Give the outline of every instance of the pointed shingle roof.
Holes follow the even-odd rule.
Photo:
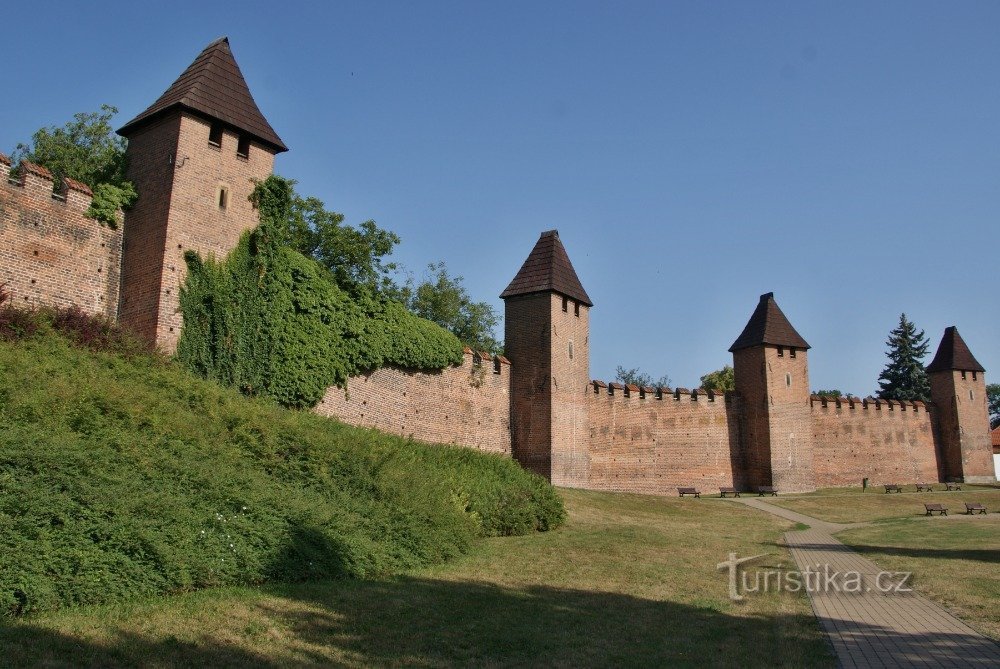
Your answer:
[[[514,278],[500,296],[504,299],[511,297],[541,292],[556,292],[579,301],[589,307],[594,305],[583,287],[575,271],[556,230],[550,230],[543,233]]]
[[[223,123],[231,127],[249,134],[278,152],[285,152],[287,148],[260,111],[255,102],[230,48],[228,38],[224,37],[209,44],[194,61],[166,91],[147,109],[118,130],[118,134],[127,137],[135,131],[172,110],[181,108]]]
[[[954,370],[985,372],[985,370],[972,354],[970,350],[958,332],[957,327],[950,325],[945,331],[934,358],[925,371],[930,372]]]
[[[765,344],[792,347],[802,349],[810,349],[809,345],[794,328],[780,309],[773,298],[773,293],[768,293],[760,296],[760,300],[750,319],[741,334],[729,349],[730,353],[742,349]]]

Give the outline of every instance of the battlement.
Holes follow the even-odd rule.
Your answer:
[[[832,408],[836,409],[845,408],[849,410],[859,409],[864,410],[895,412],[905,412],[909,411],[916,413],[921,411],[925,413],[932,410],[932,404],[921,401],[910,401],[874,398],[873,397],[859,398],[851,396],[841,397],[833,397],[814,394],[810,396],[810,406],[822,409]]]
[[[58,184],[52,173],[47,168],[23,159],[16,168],[12,167],[11,159],[0,152],[0,183],[5,183],[11,187],[22,189],[22,195],[44,201],[49,200],[64,204],[68,211],[84,214],[91,206],[93,194],[90,188],[84,184],[71,178],[64,178]]]
[[[492,367],[493,373],[499,375],[509,374],[510,361],[502,355],[498,354],[494,356],[485,351],[478,351],[466,346],[463,349],[464,360],[461,366],[468,367],[473,370],[479,367]]]
[[[642,387],[632,384],[623,384],[616,382],[607,383],[600,380],[593,380],[589,383],[593,395],[614,398],[667,401],[715,402],[720,401],[729,402],[736,393],[725,393],[711,390],[678,388],[642,386]]]

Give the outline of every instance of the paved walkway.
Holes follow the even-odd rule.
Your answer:
[[[861,592],[851,593],[828,588],[810,588],[810,598],[815,613],[830,640],[841,667],[1000,667],[1000,645],[983,636],[940,606],[917,593],[882,592],[878,586],[891,586],[898,578],[879,577],[880,568],[833,537],[832,533],[864,524],[845,525],[827,522],[788,510],[754,498],[739,498],[743,503],[795,522],[810,525],[808,530],[786,532],[785,538],[800,571],[822,569],[828,564],[830,572],[855,572],[861,575]],[[844,585],[849,585],[842,579],[834,579]]]

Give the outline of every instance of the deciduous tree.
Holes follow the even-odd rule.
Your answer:
[[[619,383],[626,384],[630,384],[642,387],[670,387],[671,383],[670,377],[665,374],[654,380],[650,374],[643,372],[638,368],[633,368],[627,369],[620,365],[616,367],[616,379]]]
[[[727,365],[721,369],[708,373],[700,378],[701,387],[708,390],[723,392],[735,390],[735,380],[734,367]]]

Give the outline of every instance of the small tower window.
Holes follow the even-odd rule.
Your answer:
[[[962,370],[964,371],[961,371],[961,376],[962,380],[966,380],[966,371]]]
[[[222,124],[217,122],[210,125],[209,140],[209,144],[216,147],[221,147],[223,132]]]
[[[568,309],[568,298],[563,296],[562,301],[562,311],[567,313]]]
[[[579,318],[580,312],[580,304],[578,301],[574,301],[574,315]]]
[[[501,374],[501,364],[499,355],[495,355],[493,361],[493,374]]]
[[[220,210],[226,210],[228,203],[228,188],[224,186],[219,187],[217,202]]]
[[[238,141],[237,154],[238,158],[249,159],[250,140],[249,136],[245,135],[240,135]]]
[[[969,393],[970,401],[974,401],[974,391],[971,389],[970,388]]]
[[[786,373],[786,377],[785,378],[786,382],[786,386],[789,387],[791,386],[792,380],[790,373]]]
[[[790,348],[789,351],[790,358],[796,358],[796,349],[794,348]]]
[[[972,373],[972,380],[975,381],[977,380],[977,371],[974,370]]]
[[[574,359],[574,344],[573,340],[569,340],[568,345],[568,351],[570,360]]]
[[[784,357],[784,348],[780,346],[778,347],[777,348],[777,356],[780,357]]]

